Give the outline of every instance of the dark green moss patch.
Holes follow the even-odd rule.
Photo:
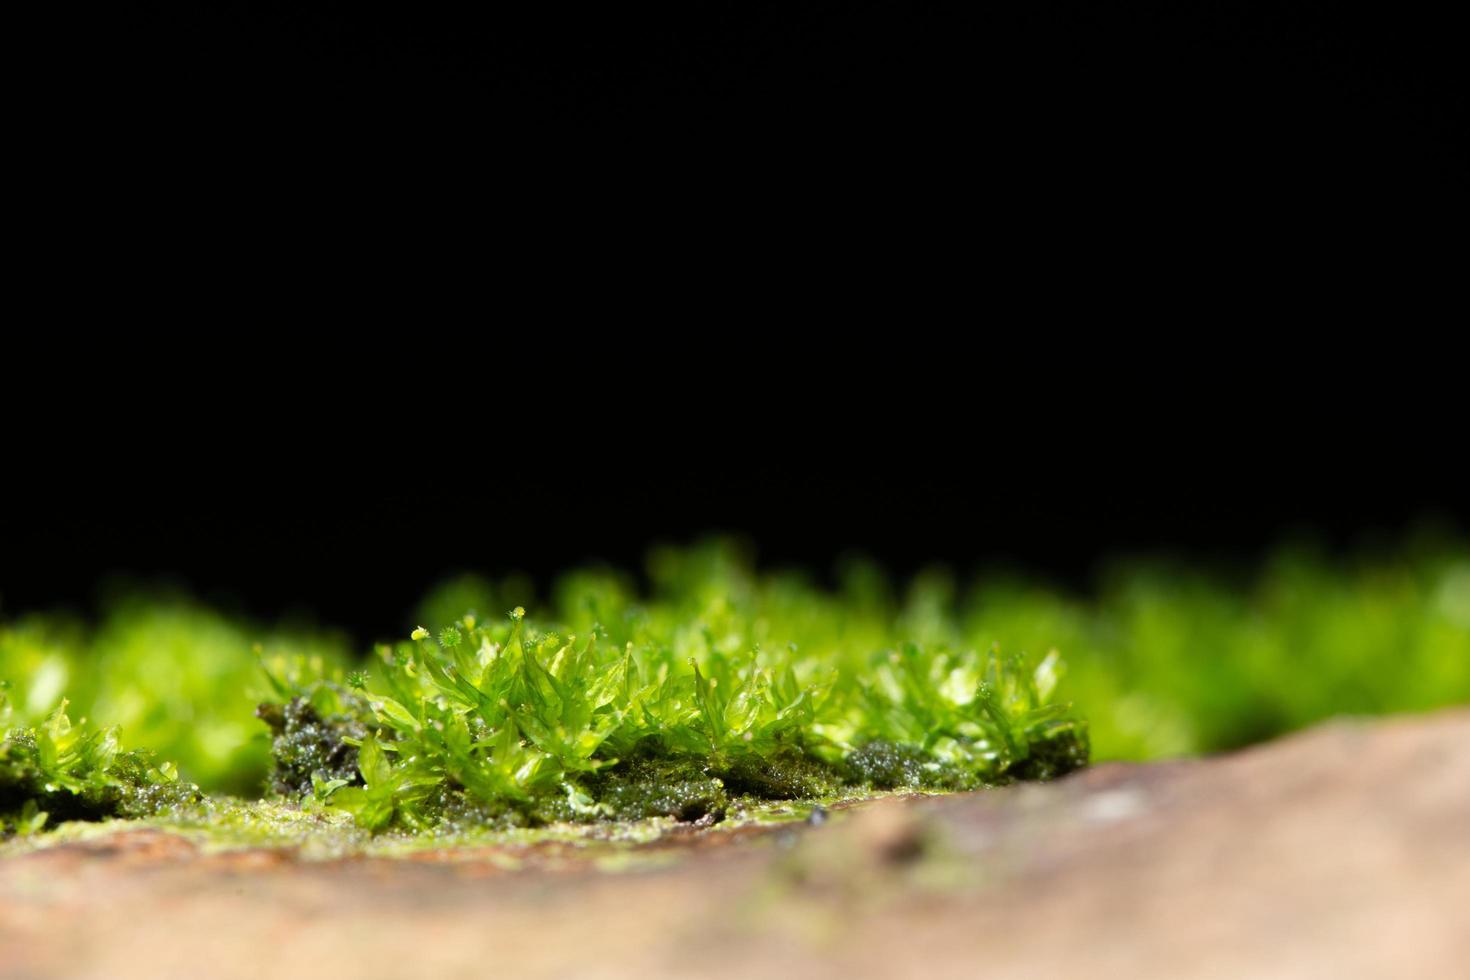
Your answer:
[[[717,771],[728,792],[761,800],[817,799],[835,795],[843,790],[843,780],[835,769],[805,754],[795,747],[783,747],[765,756],[752,753],[740,753]]]
[[[597,803],[607,817],[620,820],[636,820],[654,817],[668,817],[685,822],[723,819],[729,802],[726,784],[691,760],[664,760],[640,759],[617,767],[605,777],[594,781],[592,789]]]
[[[272,738],[272,767],[269,779],[271,792],[287,797],[299,797],[313,792],[315,775],[318,782],[340,780],[346,785],[362,785],[363,780],[358,770],[358,750],[354,742],[359,742],[370,732],[364,719],[372,719],[365,699],[334,685],[323,685],[312,697],[298,696],[283,704],[266,703],[257,708],[257,716],[270,727]]]
[[[857,749],[845,759],[847,775],[851,782],[881,790],[916,788],[925,785],[924,756],[913,747],[895,745],[885,740],[874,740]]]
[[[1059,722],[1031,735],[1027,757],[1010,765],[1006,771],[1006,776],[1020,780],[1046,780],[1056,778],[1088,765],[1090,752],[1089,737],[1085,726],[1070,722]]]

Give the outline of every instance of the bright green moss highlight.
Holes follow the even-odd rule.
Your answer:
[[[510,826],[663,816],[710,822],[722,819],[732,798],[776,800],[828,797],[857,787],[957,789],[1062,774],[1087,762],[1086,726],[1052,701],[1059,660],[1054,654],[1030,671],[1020,658],[906,645],[859,658],[803,654],[792,643],[767,650],[746,639],[755,625],[730,609],[688,624],[651,606],[602,609],[623,623],[617,632],[591,622],[583,635],[537,625],[518,607],[502,622],[482,625],[472,613],[437,633],[418,627],[410,643],[380,650],[378,667],[359,693],[330,682],[276,684],[289,698],[260,709],[275,735],[277,791],[322,799],[369,829],[488,825]],[[909,767],[876,776],[860,763],[876,744],[906,753]]]
[[[8,692],[0,689],[0,834],[32,834],[51,824],[69,820],[98,820],[113,817],[144,817],[197,804],[203,799],[197,787],[180,782],[175,767],[168,762],[156,766],[150,753],[121,751],[115,729],[97,729],[83,722],[73,725],[67,714],[65,701],[39,726],[11,726]]]
[[[114,602],[93,629],[70,617],[32,615],[12,623],[0,623],[0,678],[14,682],[13,714],[17,723],[38,724],[49,716],[64,695],[70,700],[72,713],[116,730],[121,741],[134,748],[150,750],[175,763],[185,778],[213,791],[257,796],[270,764],[270,745],[251,713],[258,703],[273,694],[259,668],[262,660],[281,663],[307,660],[324,673],[349,662],[346,643],[339,636],[299,627],[265,627],[231,618],[182,598],[134,596]]]
[[[620,572],[587,570],[562,578],[542,602],[527,601],[525,583],[460,577],[420,605],[421,624],[442,630],[467,608],[495,616],[520,601],[535,619],[558,621],[577,634],[600,622],[618,640],[638,622],[680,637],[704,624],[723,649],[795,643],[801,654],[863,670],[867,656],[914,642],[927,649],[1062,652],[1068,668],[1055,697],[1078,705],[1087,718],[1095,758],[1143,760],[1233,749],[1337,715],[1417,711],[1470,701],[1470,548],[1442,533],[1423,533],[1396,546],[1343,555],[1297,545],[1280,549],[1258,567],[1233,569],[1162,559],[1115,560],[1101,568],[1094,589],[1084,594],[1006,572],[988,572],[967,580],[941,568],[898,584],[870,563],[852,559],[838,565],[827,588],[800,571],[755,572],[748,557],[728,543],[656,551],[649,560],[646,591]],[[449,614],[450,603],[478,602]]]
[[[1086,708],[1097,758],[1142,760],[1233,750],[1336,716],[1418,711],[1470,702],[1470,549],[1439,543],[1347,558],[1329,556],[1304,547],[1279,551],[1259,569],[1232,577],[1175,562],[1129,562],[1106,570],[1096,595],[1085,599],[1014,579],[987,578],[964,591],[934,587],[934,616],[917,632],[922,638],[953,642],[997,641],[1021,648],[1050,644],[1066,653],[1069,672],[1062,685],[1063,696]]]

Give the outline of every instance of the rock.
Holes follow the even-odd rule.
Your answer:
[[[300,861],[287,852],[213,854],[150,831],[0,859],[0,977],[174,977],[349,976],[804,977],[1462,977],[1470,960],[1470,710],[1423,717],[1331,725],[1230,756],[1148,765],[1105,764],[1056,782],[944,797],[891,798],[828,812],[828,820],[757,833],[713,828],[626,853],[621,873],[608,873],[605,850],[561,846],[401,860]]]

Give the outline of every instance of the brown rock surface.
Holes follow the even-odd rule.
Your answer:
[[[663,842],[617,873],[567,845],[429,860],[300,861],[286,851],[206,855],[171,834],[136,832],[0,860],[0,975],[8,977],[608,977],[1347,977],[1462,978],[1470,972],[1470,711],[1331,726],[1216,759],[1140,766],[1105,764],[1057,783],[941,798],[881,800],[835,815],[823,825],[734,835],[717,830]]]

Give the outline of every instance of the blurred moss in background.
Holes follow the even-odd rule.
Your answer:
[[[498,584],[467,575],[431,595],[419,608],[421,623],[436,630],[469,609],[496,614],[518,603],[577,632],[598,624],[616,637],[640,617],[699,624],[723,649],[792,642],[819,662],[845,659],[857,668],[873,653],[912,640],[931,645],[1026,652],[1035,660],[1056,648],[1068,665],[1061,692],[1090,720],[1095,758],[1140,760],[1232,749],[1337,715],[1413,711],[1470,701],[1470,550],[1445,535],[1418,537],[1393,548],[1346,558],[1307,546],[1282,547],[1258,569],[1230,574],[1174,559],[1117,560],[1105,566],[1091,595],[1082,595],[1014,575],[988,573],[963,586],[947,570],[929,570],[900,587],[874,563],[850,559],[837,570],[835,589],[820,587],[801,571],[755,573],[749,555],[731,541],[653,551],[647,564],[648,598],[640,602],[634,580],[615,571],[583,571],[564,577],[542,604],[530,601],[524,579]]]
[[[594,628],[619,643],[650,622],[681,652],[796,646],[816,664],[843,663],[860,672],[875,654],[911,640],[927,645],[1030,653],[1034,662],[1055,648],[1068,666],[1060,691],[1090,721],[1095,758],[1139,760],[1231,749],[1336,715],[1413,711],[1470,701],[1470,549],[1442,534],[1350,558],[1304,547],[1283,548],[1256,570],[1229,575],[1195,564],[1157,560],[1117,561],[1106,567],[1090,595],[1011,575],[986,574],[965,585],[940,569],[897,584],[872,562],[847,560],[827,585],[798,570],[757,572],[749,553],[730,540],[652,551],[643,581],[620,571],[591,569],[566,574],[541,600],[524,576],[496,581],[468,574],[452,580],[422,600],[417,623],[436,631],[470,612],[494,618],[519,604],[540,620],[579,634]],[[269,750],[252,710],[267,692],[260,662],[305,676],[339,676],[356,662],[343,639],[321,631],[252,625],[184,600],[135,599],[115,605],[93,629],[73,619],[35,615],[0,624],[0,678],[14,682],[11,700],[22,720],[39,721],[66,695],[73,715],[120,727],[126,745],[156,750],[207,790],[253,795],[261,791]]]
[[[1108,571],[1096,597],[1084,601],[1017,583],[983,582],[958,604],[954,628],[971,643],[990,637],[1029,648],[1051,643],[1067,654],[1072,670],[1067,690],[1091,722],[1097,758],[1147,759],[1236,748],[1337,715],[1415,711],[1470,701],[1470,552],[1449,547],[1338,561],[1308,549],[1283,549],[1244,584],[1231,584],[1191,566],[1152,562],[1121,563]]]
[[[154,750],[160,759],[175,761],[184,776],[208,790],[251,796],[259,795],[269,764],[269,743],[252,710],[270,692],[259,666],[263,659],[301,661],[323,675],[347,662],[349,646],[344,637],[294,628],[266,628],[230,617],[184,598],[136,595],[113,603],[94,629],[71,617],[34,615],[0,626],[0,678],[13,682],[12,708],[19,724],[34,724],[49,715],[65,696],[72,718],[85,718],[101,727],[117,726],[122,740],[131,748]]]

